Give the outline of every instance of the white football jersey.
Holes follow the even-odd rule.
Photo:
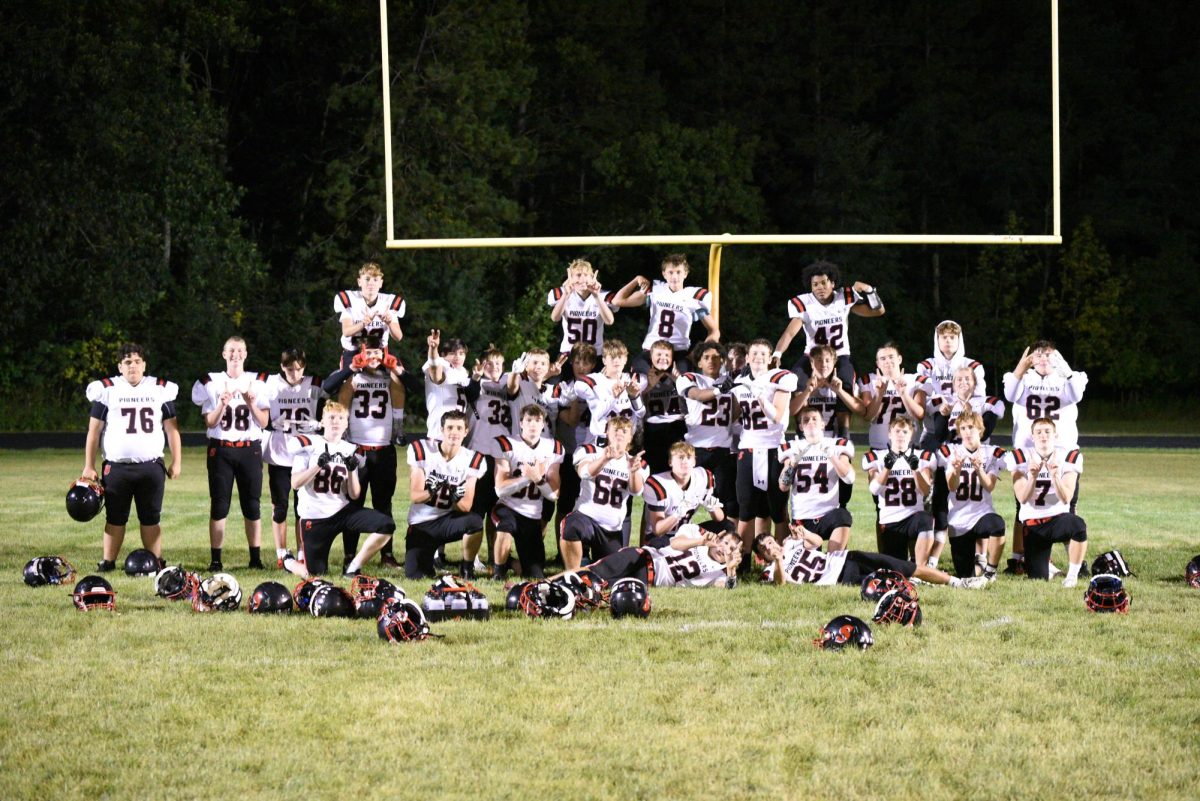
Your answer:
[[[733,427],[739,416],[741,410],[732,394],[718,394],[710,401],[700,401],[685,397],[690,388],[713,389],[723,378],[710,378],[701,373],[688,373],[681,375],[676,381],[676,389],[680,397],[685,398],[687,431],[685,441],[697,448],[731,448],[733,443]]]
[[[783,551],[782,563],[785,583],[794,584],[801,584],[822,582],[831,566],[829,557],[820,551],[807,549],[802,540],[788,537],[781,544]],[[771,563],[766,572],[767,580],[773,580],[775,564]]]
[[[884,524],[899,522],[924,509],[925,497],[918,487],[915,473],[926,468],[935,469],[937,465],[935,454],[929,451],[917,451],[910,449],[909,453],[917,455],[918,459],[917,470],[913,470],[905,458],[898,458],[890,472],[886,483],[878,494],[879,502],[879,523]],[[884,470],[884,460],[888,450],[868,450],[864,455],[862,463],[863,468],[871,479],[875,480],[875,473]]]
[[[711,313],[711,296],[707,289],[694,287],[684,287],[673,293],[666,282],[655,279],[645,301],[650,310],[650,326],[642,345],[643,350],[649,350],[654,343],[660,340],[668,341],[676,351],[688,350],[690,346],[690,332],[693,322]]]
[[[676,382],[669,373],[660,375],[659,381],[652,387],[649,386],[649,377],[645,374],[639,374],[635,377],[639,385],[645,414],[644,423],[663,424],[682,420],[684,416],[684,401],[676,388]]]
[[[262,442],[263,458],[266,463],[277,466],[292,466],[295,447],[290,441],[299,433],[309,433],[316,422],[316,412],[319,399],[326,396],[318,379],[313,376],[304,375],[298,384],[292,386],[282,374],[277,373],[268,377],[266,383],[271,425],[271,430],[264,431]],[[288,424],[299,424],[302,428],[293,427]]]
[[[856,304],[865,301],[857,291],[849,287],[835,288],[829,304],[822,304],[811,291],[794,297],[788,302],[788,319],[800,319],[804,330],[806,355],[817,345],[828,345],[834,348],[838,356],[849,355],[847,323],[851,308]]]
[[[790,520],[810,520],[818,518],[839,507],[840,477],[831,461],[830,456],[843,455],[852,460],[854,453],[854,444],[843,438],[824,437],[819,443],[811,444],[801,436],[784,442],[778,450],[777,457],[781,463],[790,457],[796,466],[789,495]]]
[[[467,412],[469,408],[469,402],[466,393],[466,389],[470,381],[470,375],[465,367],[454,368],[448,366],[443,369],[444,378],[442,383],[434,384],[428,376],[432,365],[428,360],[422,368],[425,375],[425,399],[428,412],[427,423],[427,436],[431,439],[440,439],[442,432],[441,417],[447,410],[456,409]]]
[[[810,394],[806,404],[815,408],[821,412],[825,434],[832,435],[837,435],[837,420],[836,415],[838,400],[836,392],[831,387],[822,387],[815,390]],[[797,430],[797,434],[801,433]]]
[[[704,587],[719,583],[726,575],[725,566],[710,557],[707,546],[698,546],[682,551],[669,547],[645,549],[652,559],[654,570],[654,586],[667,587]]]
[[[995,512],[991,493],[980,482],[981,474],[997,476],[1006,468],[1006,450],[981,444],[977,452],[983,454],[983,471],[977,470],[971,459],[972,453],[961,444],[944,444],[937,452],[938,466],[950,473],[953,460],[957,455],[963,459],[959,474],[959,484],[956,490],[949,492],[948,501],[948,525],[958,532],[967,532],[985,515]]]
[[[507,374],[503,374],[496,382],[482,377],[478,383],[478,395],[472,405],[474,420],[472,424],[468,444],[474,450],[494,458],[500,454],[497,443],[497,437],[511,435],[513,428],[512,400],[507,391]]]
[[[230,441],[261,440],[262,432],[243,396],[247,391],[255,395],[255,408],[269,409],[270,403],[266,383],[267,373],[244,373],[235,379],[222,372],[206,373],[193,384],[191,400],[206,414],[218,408],[221,393],[230,392],[234,394],[216,425],[207,429],[207,436],[211,439]]]
[[[878,413],[870,421],[868,433],[869,446],[873,449],[886,449],[888,445],[888,428],[892,420],[907,414],[907,410],[901,398],[901,393],[889,379],[883,394],[883,399]],[[880,375],[871,372],[865,379],[859,381],[859,393],[864,403],[869,403],[875,396]],[[913,392],[921,388],[916,375],[905,374],[906,391],[911,398]]]
[[[704,502],[712,496],[715,485],[713,474],[706,468],[694,467],[687,479],[686,486],[681,486],[675,479],[670,471],[656,474],[646,479],[643,487],[642,494],[646,507],[659,512],[665,517],[680,516],[679,526],[690,523],[693,515],[703,507]]]
[[[86,388],[85,395],[92,405],[90,415],[105,422],[101,444],[105,460],[141,462],[152,461],[163,457],[165,440],[163,422],[176,416],[174,404],[178,394],[178,384],[145,374],[137,385],[131,385],[120,375],[91,382]]]
[[[510,403],[512,425],[510,433],[519,439],[520,433],[520,420],[521,410],[530,404],[534,404],[542,408],[546,415],[543,430],[543,436],[553,438],[558,414],[564,403],[564,385],[560,383],[551,384],[545,383],[539,388],[530,378],[522,377],[519,382],[517,395]]]
[[[939,397],[932,399],[931,404],[934,413],[941,414],[942,408],[948,406],[951,410],[947,423],[948,427],[948,443],[956,444],[961,443],[961,437],[958,433],[956,426],[957,420],[965,410],[961,401],[955,399],[945,400]],[[969,408],[981,416],[985,414],[994,414],[998,419],[1003,417],[1005,409],[1004,404],[999,398],[992,396],[985,397],[975,396],[968,401]],[[983,441],[984,445],[991,444],[987,441]]]
[[[1070,511],[1070,498],[1059,498],[1049,468],[1043,467],[1035,477],[1035,489],[1029,500],[1020,505],[1019,518],[1022,522],[1034,519],[1053,517]],[[1083,470],[1083,461],[1081,451],[1056,445],[1054,459],[1062,473],[1073,472],[1080,475]],[[1031,459],[1036,458],[1036,450],[1031,449],[1014,449],[1009,452],[1006,467],[1014,476],[1028,474]]]
[[[532,447],[519,437],[502,436],[497,438],[498,464],[503,463],[510,472],[519,466],[530,465],[540,462],[549,465],[562,463],[566,455],[561,444],[550,438],[541,438]],[[501,495],[498,489],[498,503],[512,509],[518,514],[530,519],[541,519],[543,496],[538,486],[523,478],[516,490]]]
[[[298,491],[298,516],[303,520],[317,520],[330,517],[342,510],[351,500],[349,492],[349,469],[340,461],[331,461],[303,486]],[[297,475],[316,465],[321,454],[339,455],[344,458],[356,453],[355,445],[343,439],[331,444],[320,435],[300,435],[295,438],[296,448],[292,465],[292,474]]]
[[[623,373],[615,379],[610,379],[601,372],[578,378],[574,386],[575,396],[587,404],[590,416],[588,442],[594,442],[605,434],[608,419],[615,416],[625,417],[635,421],[635,429],[645,412],[644,406],[635,410],[626,388],[614,395],[613,386],[621,383],[625,386],[635,380],[633,376]]]
[[[586,298],[577,292],[572,292],[565,303],[561,320],[563,335],[559,350],[563,353],[569,352],[575,344],[584,343],[592,345],[600,353],[604,338],[605,324],[600,315],[597,295],[589,292]],[[546,304],[552,307],[556,305],[563,294],[562,287],[556,287],[549,292]],[[600,295],[615,314],[618,307],[612,305],[616,293],[600,289]]]
[[[350,380],[352,391],[349,407],[349,427],[346,438],[357,445],[384,446],[391,444],[393,431],[391,387],[392,379],[388,370],[364,370],[353,374]]]
[[[357,323],[363,321],[368,311],[376,313],[385,312],[400,320],[406,313],[406,302],[402,295],[380,292],[372,305],[368,306],[360,290],[346,290],[336,294],[334,301],[334,311],[339,314],[339,320]],[[388,324],[380,317],[375,315],[362,331],[368,334],[379,334],[383,347],[387,348],[390,335]],[[341,336],[341,343],[343,350],[353,350],[355,347],[350,336]]]
[[[440,440],[418,440],[409,445],[407,460],[409,467],[422,469],[426,477],[447,481],[453,486],[462,486],[470,478],[478,479],[484,474],[485,460],[483,455],[465,447],[460,447],[453,459],[447,460],[440,449]],[[427,522],[449,514],[456,503],[447,488],[426,503],[411,503],[407,522],[411,525]]]
[[[1043,377],[1031,368],[1018,381],[1012,372],[1005,374],[1003,379],[1005,396],[1013,405],[1014,430],[1013,435],[1013,446],[1028,449],[1033,447],[1030,424],[1032,420],[1044,417],[1056,421],[1056,441],[1064,447],[1073,448],[1078,445],[1078,405],[1089,381],[1086,372],[1076,372],[1069,379],[1055,372]]]
[[[627,458],[619,458],[609,461],[595,477],[586,474],[583,469],[593,461],[603,456],[604,451],[594,445],[585,445],[576,450],[573,459],[574,466],[581,479],[580,492],[575,510],[591,519],[599,526],[610,531],[620,529],[626,516],[626,501],[631,493],[632,476]],[[644,478],[648,472],[644,463],[638,469]]]
[[[765,393],[768,402],[772,402],[776,393],[782,392],[789,396],[797,390],[798,376],[787,370],[768,370],[756,378],[751,375],[745,375],[737,379],[733,391],[739,405],[742,430],[739,445],[741,449],[777,448],[784,438],[789,422],[789,404],[785,404],[781,418],[773,422],[768,419],[757,396]]]

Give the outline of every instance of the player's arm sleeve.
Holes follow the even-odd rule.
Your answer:
[[[108,406],[101,400],[96,400],[91,403],[89,411],[89,416],[90,418],[102,421],[106,420],[108,412]]]
[[[215,408],[213,404],[207,388],[208,381],[205,379],[200,379],[195,382],[192,389],[191,397],[192,401],[195,405],[200,406],[203,412],[208,412]]]
[[[1063,400],[1065,404],[1078,403],[1082,398],[1088,382],[1088,377],[1086,372],[1079,371],[1072,374],[1064,386]]]
[[[1017,404],[1021,402],[1024,388],[1024,382],[1023,378],[1018,379],[1013,372],[1006,372],[1002,378],[1004,396],[1010,403]]]

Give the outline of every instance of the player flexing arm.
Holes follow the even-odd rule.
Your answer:
[[[662,262],[663,281],[651,283],[645,276],[637,276],[619,291],[613,301],[614,305],[622,307],[637,307],[644,304],[650,306],[650,325],[642,346],[644,352],[634,363],[635,370],[644,373],[648,370],[649,356],[648,351],[653,343],[661,339],[668,340],[675,352],[675,362],[682,372],[692,368],[689,362],[690,334],[692,323],[699,318],[706,331],[706,339],[719,342],[721,333],[711,314],[711,297],[706,289],[684,286],[690,268],[684,254],[669,254]]]

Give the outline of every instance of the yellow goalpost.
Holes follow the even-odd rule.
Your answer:
[[[387,240],[386,248],[404,250],[482,248],[709,245],[710,249],[709,282],[714,317],[718,314],[721,249],[726,245],[794,244],[881,245],[1061,245],[1059,71],[1058,0],[1050,0],[1051,44],[1052,196],[1053,233],[1049,235],[969,234],[719,234],[671,235],[435,238],[418,239],[398,238],[395,232],[392,163],[392,130],[390,96],[387,0],[380,0],[381,45]]]

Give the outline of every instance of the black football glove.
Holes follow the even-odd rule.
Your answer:
[[[465,496],[466,490],[465,483],[452,485],[451,495],[454,501],[460,500]]]
[[[317,465],[323,468],[329,465],[333,461],[333,457],[327,450],[318,455],[317,461]]]
[[[426,491],[430,494],[431,498],[436,498],[443,483],[438,479],[431,475],[428,475],[425,480],[424,485]]]
[[[883,459],[884,467],[889,470],[893,468],[899,456],[899,455],[889,449]]]
[[[795,464],[786,465],[781,472],[779,478],[780,485],[787,487],[791,486],[794,480],[796,469]]]
[[[355,454],[351,454],[344,457],[343,462],[349,471],[356,471],[360,465],[360,458]]]
[[[914,452],[910,451],[905,457],[905,459],[913,471],[917,470],[919,462],[919,458]]]

